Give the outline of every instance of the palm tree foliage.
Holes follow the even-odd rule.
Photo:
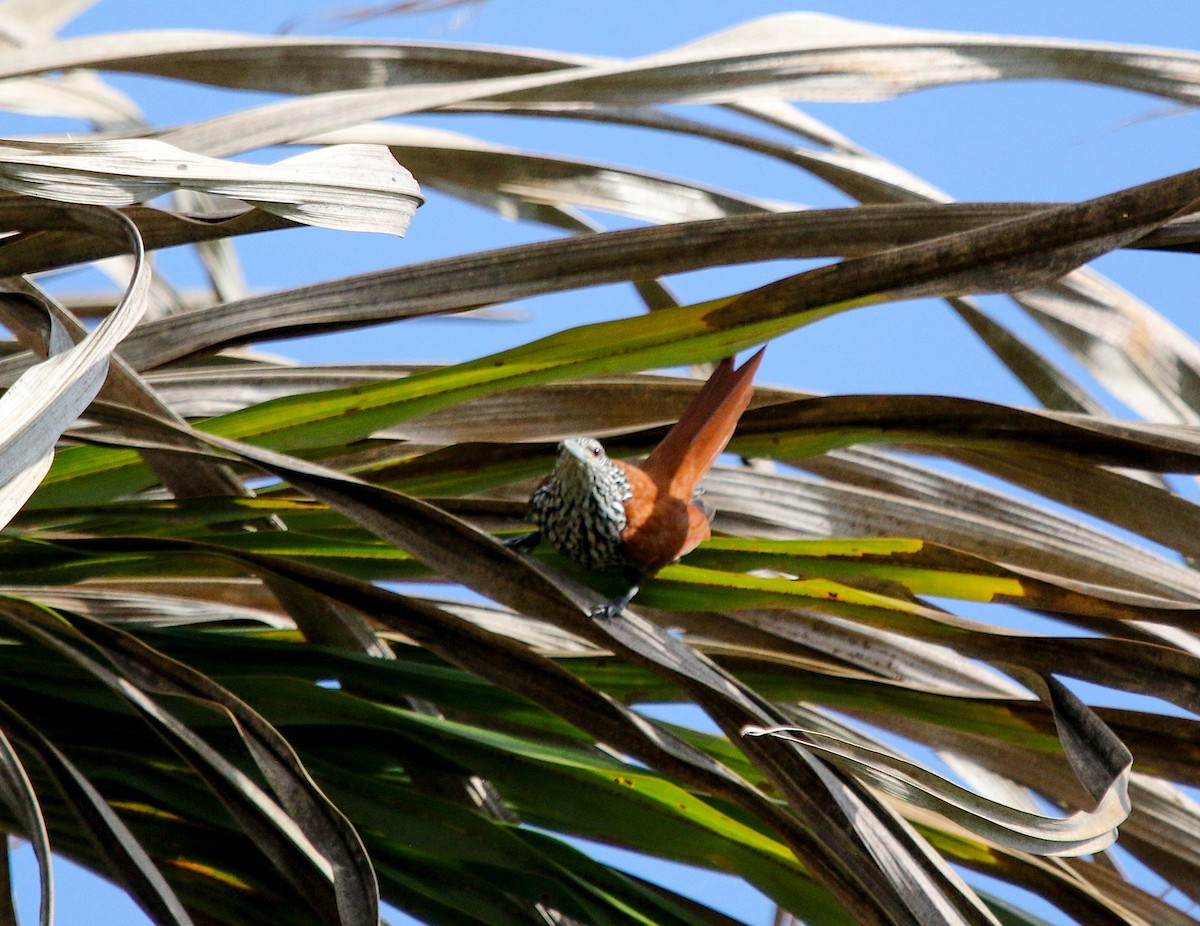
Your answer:
[[[582,837],[744,878],[780,906],[779,922],[1036,924],[1036,916],[967,883],[978,872],[1030,890],[1086,923],[1191,923],[1184,911],[1125,878],[1108,850],[1115,840],[1186,898],[1200,901],[1199,729],[1190,717],[1086,705],[1060,678],[1088,681],[1199,710],[1197,508],[1162,475],[1200,472],[1200,347],[1150,308],[1085,266],[1118,247],[1195,251],[1200,171],[1173,176],[1078,204],[953,204],[928,184],[799,111],[793,101],[878,99],[939,84],[1026,77],[1084,80],[1192,104],[1200,97],[1200,55],[1166,50],[923,32],[795,13],[640,59],[616,60],[461,45],[171,32],[52,38],[81,4],[7,1],[0,9],[17,23],[0,58],[9,109],[83,120],[95,133],[5,139],[0,156],[4,324],[12,334],[3,357],[0,756],[7,830],[31,839],[43,870],[43,918],[50,916],[50,848],[114,879],[159,923],[376,923],[381,899],[429,923],[733,923],[717,911],[592,859],[557,837]],[[522,530],[523,501],[564,435],[599,434],[617,455],[646,453],[697,386],[643,370],[706,363],[854,308],[920,296],[943,297],[1041,404],[1023,409],[941,396],[815,396],[761,387],[730,448],[743,458],[705,480],[719,535],[657,578],[618,619],[589,616],[611,587],[543,550],[527,558],[496,541]],[[784,162],[834,185],[862,206],[807,211],[625,166],[541,155],[417,125],[411,115],[431,111],[601,121],[702,138]],[[634,281],[651,312],[573,328],[462,364],[295,366],[254,351],[255,342],[454,313],[615,281]],[[256,296],[242,292],[235,239],[266,231],[282,254],[294,225],[402,234],[420,198],[416,182],[499,213],[579,234],[503,250],[447,257]],[[220,117],[155,128],[102,76],[111,71],[289,95]],[[788,257],[827,262],[746,292],[679,306],[660,278],[687,271]],[[1091,392],[971,301],[979,293],[1007,293],[1140,421],[1116,420]],[[36,274],[93,261],[125,286],[112,305],[60,305]],[[192,245],[211,276],[211,293],[188,296],[151,271],[150,251]],[[974,604],[1009,605],[1075,628],[1051,635],[1007,629]],[[698,704],[721,732],[701,732],[638,713],[639,704]],[[268,167],[228,158],[283,144],[306,147]],[[986,484],[913,459],[914,451],[997,477]],[[637,219],[641,227],[603,232],[583,210]],[[725,128],[717,107],[757,121],[762,133]]]

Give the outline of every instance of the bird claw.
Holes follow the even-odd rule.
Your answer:
[[[625,594],[593,609],[589,615],[594,619],[603,619],[610,620],[620,615],[639,592],[640,588],[639,584],[633,584]]]

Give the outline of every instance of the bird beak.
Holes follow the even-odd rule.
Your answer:
[[[563,441],[560,445],[559,463],[576,467],[592,468],[596,465],[597,455],[593,448],[592,441],[582,438],[571,438]]]

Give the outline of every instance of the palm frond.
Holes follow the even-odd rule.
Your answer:
[[[894,28],[804,13],[753,21],[673,49],[631,60],[454,44],[154,31],[54,39],[80,5],[9,2],[4,10],[28,31],[0,51],[4,109],[85,120],[93,130],[0,141],[2,319],[12,335],[0,360],[0,549],[0,777],[5,827],[32,839],[42,874],[43,923],[52,917],[51,847],[121,884],[156,923],[377,923],[384,903],[431,923],[734,923],[675,885],[654,885],[573,847],[577,837],[740,877],[779,905],[779,922],[1033,925],[1039,918],[980,886],[977,873],[1026,889],[1087,923],[1185,923],[1193,917],[1115,863],[1114,845],[1198,902],[1200,650],[1195,501],[1172,477],[1200,472],[1198,345],[1178,327],[1089,266],[1113,250],[1195,252],[1200,170],[1176,174],[1081,202],[963,203],[793,106],[794,101],[873,101],[943,85],[1032,78],[1079,81],[1191,104],[1200,92],[1200,56],[1188,51]],[[647,454],[699,384],[645,371],[702,364],[856,310],[883,306],[899,337],[920,337],[893,304],[924,296],[943,299],[1043,407],[917,394],[818,395],[762,385],[729,448],[741,457],[704,480],[718,536],[657,576],[620,617],[594,617],[613,589],[550,551],[527,557],[500,542],[521,528],[527,496],[564,436],[598,434],[616,457]],[[453,364],[418,354],[380,363],[297,365],[255,351],[266,341],[435,317],[631,281],[651,311],[578,323]],[[509,146],[413,121],[430,114],[589,121],[711,143],[819,179],[862,205],[812,209],[686,176]],[[304,225],[349,249],[361,231],[403,236],[422,198],[418,185],[497,215],[569,232],[570,237],[428,259],[265,293],[246,292],[244,236],[263,233],[281,262]],[[290,97],[156,128],[104,76],[112,71]],[[764,284],[683,299],[662,277],[795,258]],[[45,273],[102,261],[124,291],[76,307]],[[170,286],[147,252],[194,247],[208,280],[204,293]],[[1037,330],[1014,331],[980,294],[1008,294]],[[698,705],[713,728],[668,723],[646,706]],[[1156,699],[1106,707],[1070,679]],[[308,148],[261,165],[232,158],[276,145]],[[612,232],[592,213],[650,224]],[[1104,411],[1114,400],[1146,420],[1121,420]]]

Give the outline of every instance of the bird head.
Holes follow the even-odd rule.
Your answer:
[[[621,522],[617,530],[624,526],[624,502],[631,497],[628,479],[620,465],[609,457],[600,443],[593,438],[582,437],[569,439],[560,443],[558,459],[551,479],[561,497],[581,501],[588,498],[590,505],[601,505],[614,523]]]
[[[591,473],[602,470],[609,464],[609,460],[601,444],[593,438],[582,437],[566,439],[560,443],[556,470],[570,472],[585,477]]]

